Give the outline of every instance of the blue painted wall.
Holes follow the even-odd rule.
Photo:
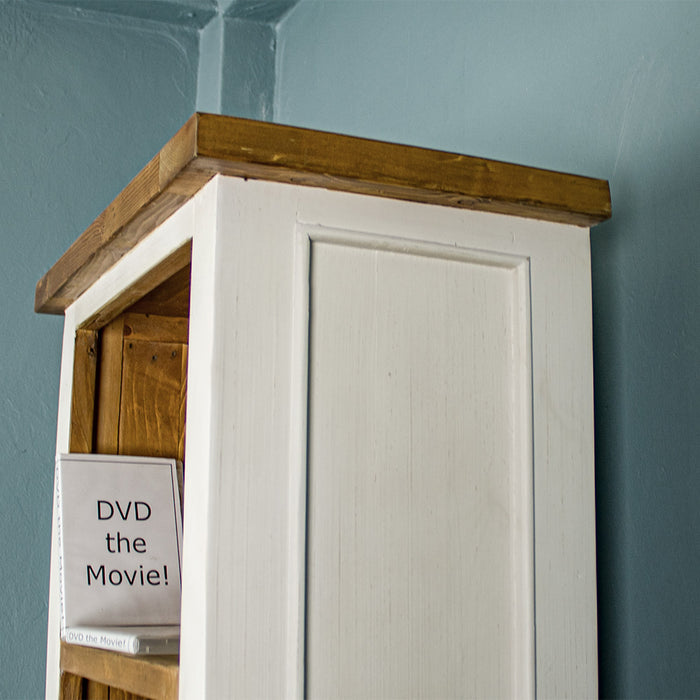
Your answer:
[[[0,343],[0,676],[0,697],[8,699],[43,697],[44,680],[52,476],[62,319],[33,314],[33,298],[36,281],[79,234],[195,109],[198,32],[184,27],[135,21],[109,16],[0,0],[0,295],[2,299]]]
[[[470,2],[390,0],[367,2],[302,0],[279,27],[275,121],[451,150],[610,179],[614,217],[592,231],[595,355],[601,693],[605,697],[700,697],[700,405],[700,89],[700,2]]]

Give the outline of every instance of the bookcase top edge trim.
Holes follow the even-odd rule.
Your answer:
[[[97,218],[38,282],[35,297],[35,312],[60,314],[122,255],[169,217],[217,174],[267,180],[523,217],[587,227],[611,217],[610,193],[607,181],[458,154],[219,115],[195,113]]]

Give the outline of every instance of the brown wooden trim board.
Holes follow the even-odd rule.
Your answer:
[[[589,226],[611,217],[611,206],[608,182],[600,180],[457,154],[218,115],[196,113],[189,120],[74,243],[39,282],[36,289],[35,310],[41,313],[60,313],[117,260],[182,205],[216,174],[285,182],[372,195]]]

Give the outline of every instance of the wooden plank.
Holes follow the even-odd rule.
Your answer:
[[[609,189],[605,181],[456,154],[217,115],[195,114],[66,252],[37,284],[34,310],[44,313],[60,313],[114,262],[180,207],[217,173],[277,181],[513,215],[588,226],[609,218],[611,211]]]
[[[83,700],[83,678],[72,673],[66,672],[62,672],[60,676],[59,691],[59,700]]]
[[[95,398],[97,367],[97,333],[89,330],[76,330],[71,410],[70,451],[78,453],[88,453],[92,451],[95,404]]]
[[[124,337],[129,340],[143,340],[187,344],[188,338],[189,319],[176,317],[136,313],[129,312],[123,315],[124,329]]]
[[[186,362],[183,358],[184,348],[182,343],[158,342],[143,340],[133,340],[125,335],[123,353],[123,368],[119,428],[119,454],[177,457],[183,440]]]
[[[84,694],[83,696],[85,700],[110,700],[110,687],[100,682],[88,679],[85,679],[84,686]]]
[[[193,168],[257,179],[264,179],[456,207],[503,213],[588,226],[610,217],[609,190],[605,181],[458,154],[272,124],[200,114],[197,138],[197,158],[192,164]]]
[[[110,690],[109,700],[144,700],[144,696],[133,693],[128,692],[121,689],[112,687]]]
[[[159,700],[173,700],[177,698],[178,690],[179,663],[177,656],[134,656],[69,644],[61,642],[61,660],[62,678],[67,674],[74,674],[136,695]]]
[[[189,304],[189,277],[191,254],[191,242],[188,242],[147,272],[134,283],[128,286],[122,293],[96,312],[83,324],[83,328],[96,329],[102,328],[124,310],[133,306],[135,302],[140,301],[142,311],[157,309],[160,313],[167,312],[171,315],[187,316]]]
[[[101,332],[98,395],[97,406],[97,421],[95,441],[97,452],[105,454],[118,454],[119,448],[119,429],[122,383],[122,361],[124,326],[124,317],[118,317],[104,328]]]
[[[156,288],[128,308],[133,312],[189,318],[189,311],[191,266],[189,264],[178,272],[177,272]]]

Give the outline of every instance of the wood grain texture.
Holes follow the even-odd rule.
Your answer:
[[[254,122],[201,113],[197,137],[197,158],[191,165],[195,169],[257,179],[265,179],[468,209],[475,209],[564,222],[587,226],[610,217],[610,203],[607,182],[599,180],[464,155],[266,123]]]
[[[100,682],[88,679],[85,679],[83,687],[84,689],[83,694],[84,700],[110,700],[110,687]]]
[[[131,693],[123,690],[119,688],[111,687],[110,688],[109,700],[149,700],[143,696],[135,693]]]
[[[137,310],[146,313],[158,313],[173,316],[187,316],[189,309],[189,282],[191,251],[191,244],[187,243],[149,270],[138,280],[94,314],[83,324],[83,328],[98,329],[103,327],[125,309],[133,307],[138,302]]]
[[[96,452],[104,454],[119,454],[119,427],[122,379],[122,358],[124,327],[124,320],[123,316],[112,321],[101,331],[98,396],[96,410],[96,429],[95,434]]]
[[[60,676],[59,689],[59,700],[83,700],[83,678],[74,674],[66,672],[62,672]]]
[[[179,456],[178,452],[184,432],[183,422],[186,386],[186,359],[183,344],[177,343],[132,340],[127,337],[124,341],[123,367],[119,431],[119,454],[172,457]]]
[[[134,656],[69,644],[61,642],[61,660],[62,678],[68,674],[81,675],[90,680],[134,694],[138,697],[152,698],[156,700],[173,700],[177,698],[179,669],[177,656]]]
[[[188,326],[188,319],[135,313],[123,313],[102,329],[97,412],[96,446],[99,453],[176,457],[182,460],[184,451]]]
[[[97,350],[98,334],[93,331],[80,329],[76,331],[71,409],[70,451],[76,453],[88,453],[92,451],[95,407],[95,399],[97,368]]]
[[[153,314],[134,313],[131,309],[123,315],[124,329],[124,337],[129,340],[145,340],[155,342],[177,343],[186,344],[188,340],[189,319],[185,317],[162,316]]]
[[[609,189],[605,181],[462,155],[217,115],[195,114],[116,198],[36,285],[35,311],[45,313],[60,313],[129,249],[172,214],[217,173],[255,179],[263,179],[462,208],[481,210],[586,226],[608,219],[611,213]]]
[[[141,313],[184,318],[189,318],[189,300],[191,267],[189,264],[178,272],[171,276],[161,284],[129,307],[130,311]]]
[[[120,454],[145,454],[157,456],[171,456],[183,461],[185,448],[189,318],[130,312],[124,314],[124,345],[125,371],[122,389],[122,414],[126,419],[119,424],[125,433],[120,439]],[[145,399],[139,402],[139,410],[123,408],[135,388]],[[145,350],[147,362],[132,363],[129,345]]]

